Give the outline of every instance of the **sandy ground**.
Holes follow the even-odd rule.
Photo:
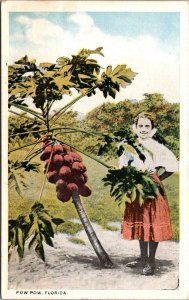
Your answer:
[[[143,290],[158,289],[178,289],[178,278],[179,244],[172,241],[160,242],[157,253],[157,269],[155,275],[151,276],[146,276],[140,275],[140,269],[130,269],[125,267],[126,263],[136,258],[139,252],[138,241],[126,241],[122,239],[120,231],[108,231],[93,223],[93,226],[99,239],[115,265],[114,269],[101,269],[98,259],[91,246],[84,230],[75,235],[85,241],[86,245],[79,245],[68,241],[69,235],[60,233],[55,236],[54,241],[54,248],[45,245],[46,263],[44,263],[37,257],[33,251],[26,250],[24,259],[19,263],[16,252],[11,258],[9,268],[9,289],[55,289],[94,290],[98,289],[113,290],[138,289]]]

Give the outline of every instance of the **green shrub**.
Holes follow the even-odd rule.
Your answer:
[[[77,237],[70,237],[69,240],[70,241],[76,244],[85,245],[86,245],[84,241],[81,239]]]

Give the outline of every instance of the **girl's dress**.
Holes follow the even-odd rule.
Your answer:
[[[146,158],[144,162],[139,158],[138,154],[125,150],[119,158],[119,167],[127,166],[129,164],[135,167],[139,170],[148,171],[152,172],[154,179],[158,182],[160,186],[157,197],[154,199],[146,199],[142,206],[139,205],[139,201],[135,201],[131,203],[127,203],[122,224],[123,239],[133,240],[134,239],[146,241],[153,241],[157,242],[172,239],[172,231],[170,211],[167,198],[162,184],[156,172],[156,167],[163,167],[168,172],[174,172],[178,171],[178,161],[172,152],[162,144],[159,143],[150,137],[146,139],[138,139],[145,149],[144,152]]]

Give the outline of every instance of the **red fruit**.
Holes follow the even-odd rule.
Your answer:
[[[49,159],[53,148],[52,145],[48,145],[50,146],[47,146],[43,152],[41,153],[40,158],[43,162],[44,161],[48,159],[48,157]]]
[[[66,154],[64,157],[64,162],[69,165],[73,165],[72,164],[74,161],[71,155],[70,154]]]
[[[68,190],[72,192],[72,191],[76,192],[77,191],[78,193],[78,188],[77,184],[73,183],[69,183],[67,186]]]
[[[71,174],[71,169],[67,166],[62,166],[60,169],[59,173],[59,177],[64,179],[65,177],[66,175],[66,177]]]
[[[72,165],[72,169],[75,171],[83,172],[86,171],[86,168],[82,163],[78,162],[74,162]]]
[[[84,177],[87,175],[83,176],[85,174],[82,174],[79,172],[80,173],[76,172],[78,173],[75,172],[74,176],[73,174],[74,182],[79,186],[80,186],[87,182],[86,178]]]
[[[64,192],[57,192],[57,197],[60,201],[65,202],[69,201],[69,200],[71,197],[71,192],[68,190],[66,188]]]
[[[47,143],[45,142],[42,143],[43,149],[45,149],[47,147]]]
[[[87,172],[85,171],[87,170],[85,165],[83,163],[83,172]]]
[[[88,186],[84,185],[82,186],[80,186],[79,189],[79,194],[82,196],[86,197],[90,196],[92,192],[91,191]]]
[[[63,153],[63,146],[61,144],[57,144],[53,146],[53,151],[56,155],[57,154]]]
[[[58,175],[57,171],[53,170],[55,171],[49,171],[47,174],[47,178],[50,183],[56,183],[56,182],[58,179]]]
[[[49,139],[49,141],[45,142],[42,143],[43,149],[44,149],[48,146],[52,145],[52,143]]]
[[[86,174],[87,173],[83,173],[82,175],[84,178],[84,183],[86,183],[88,179],[88,178]]]
[[[42,138],[42,142],[46,142],[49,141],[50,137],[49,136],[45,136]]]
[[[63,164],[63,157],[59,154],[55,154],[53,157],[52,162],[55,168],[55,169],[60,168]]]
[[[72,157],[75,163],[76,162],[81,162],[82,160],[81,156],[79,154],[72,152],[71,151],[69,155],[72,156]]]
[[[56,183],[56,190],[57,192],[60,191],[62,192],[67,186],[68,183],[64,180],[62,179],[58,179],[58,181]]]
[[[67,145],[63,145],[63,149],[65,153],[70,152],[71,148],[71,147]]]

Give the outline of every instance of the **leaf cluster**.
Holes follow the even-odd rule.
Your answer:
[[[29,135],[33,136],[35,138],[40,138],[40,135],[39,130],[41,129],[41,125],[36,119],[34,120],[28,119],[23,122],[20,122],[19,118],[16,118],[15,121],[17,122],[14,122],[14,119],[10,119],[9,126],[9,142],[11,142],[19,137],[21,140],[25,140],[23,139],[30,136]]]
[[[16,191],[21,198],[22,198],[21,186],[22,187],[25,189],[29,188],[28,187],[24,180],[23,170],[28,172],[32,171],[37,172],[39,172],[39,165],[41,164],[35,163],[30,163],[29,160],[18,161],[8,160],[8,179],[10,186],[10,188],[14,186]]]
[[[36,107],[42,110],[44,117],[49,113],[50,107],[54,101],[61,100],[64,94],[71,95],[71,88],[74,88],[79,91],[83,91],[94,86],[98,78],[92,73],[99,74],[100,70],[100,66],[95,59],[88,58],[92,54],[98,54],[103,55],[101,51],[103,47],[100,47],[94,50],[83,49],[76,55],[72,55],[72,58],[64,57],[59,57],[55,64],[47,62],[40,63],[39,65],[36,65],[35,60],[29,60],[27,55],[15,62],[15,64],[9,66],[9,109],[12,105],[23,104],[23,98],[31,97]]]
[[[154,199],[157,195],[158,188],[158,184],[150,174],[148,171],[144,171],[138,170],[135,167],[130,166],[126,167],[122,167],[121,169],[114,170],[112,169],[108,170],[107,176],[103,178],[104,186],[110,185],[110,193],[111,197],[115,197],[115,201],[117,201],[119,206],[123,202],[127,202],[131,203],[134,201],[139,201],[140,206],[146,201],[150,199]]]
[[[31,172],[29,171],[39,172],[39,165],[41,164],[37,163],[30,163],[30,161],[26,159],[22,161],[15,161],[9,160],[8,162],[9,166],[8,164],[8,170],[10,174],[11,172],[12,171],[18,169],[24,169],[24,171]]]
[[[36,65],[35,60],[29,60],[26,54],[26,56],[16,61],[14,65],[9,65],[9,96],[10,94],[9,103],[9,109],[11,105],[15,106],[20,103],[20,99],[22,99],[22,105],[24,100],[28,97],[32,98],[36,108],[44,109],[45,101],[60,100],[62,97],[56,84],[52,80],[51,72],[52,68],[54,71],[55,64],[47,63],[43,63],[38,66]],[[26,103],[23,105],[28,106]]]
[[[33,72],[37,71],[36,61],[35,59],[29,60],[28,59],[27,55],[17,61],[12,65],[9,65],[8,70],[8,79],[9,101],[9,109],[15,103],[19,104],[23,104],[24,98],[28,96],[33,95],[35,90],[34,83],[32,79]],[[28,74],[28,79],[24,79],[24,74]],[[23,105],[27,106],[26,104]]]
[[[44,62],[37,65],[34,60],[29,60],[27,55],[15,62],[15,64],[9,66],[9,108],[12,105],[16,106],[21,104],[24,105],[28,105],[22,101],[23,99],[32,98],[36,108],[40,108],[45,119],[48,115],[54,101],[58,100],[62,100],[64,94],[68,95],[72,95],[71,89],[73,88],[81,93],[81,94],[90,96],[96,92],[95,90],[97,87],[102,91],[105,98],[109,95],[115,99],[116,93],[120,91],[120,86],[124,88],[132,83],[132,81],[137,74],[125,65],[119,65],[112,70],[112,66],[108,66],[105,72],[100,75],[100,71],[101,67],[96,60],[90,57],[91,54],[96,54],[104,56],[102,52],[102,47],[99,47],[94,50],[84,49],[80,50],[77,55],[73,55],[69,58],[64,56],[57,59],[55,64],[47,62]]]
[[[123,144],[118,147],[116,146],[122,141],[123,141],[129,145],[138,153],[139,157],[142,161],[145,161],[144,148],[139,142],[136,135],[133,132],[129,126],[124,128],[122,127],[119,129],[110,133],[111,134],[105,134],[97,140],[99,140],[99,148],[98,155],[106,155],[110,152],[113,147],[114,151],[114,155],[117,156],[121,156],[125,150]]]
[[[24,253],[26,241],[29,240],[28,248],[30,250],[34,248],[36,253],[41,260],[45,261],[45,255],[43,243],[45,242],[48,246],[54,247],[52,239],[56,231],[56,227],[64,222],[64,220],[60,218],[53,218],[40,202],[36,202],[31,208],[31,210],[28,214],[24,215],[19,215],[16,220],[9,220],[9,238],[8,249],[9,259],[10,259],[12,252],[15,247],[21,260],[24,256]]]
[[[113,70],[111,65],[106,68],[106,71],[102,73],[101,77],[101,81],[102,81],[99,87],[99,88],[103,93],[103,94],[106,99],[108,95],[115,99],[116,95],[116,93],[120,91],[120,87],[125,88],[132,83],[132,81],[137,74],[137,73],[134,72],[124,64],[116,66]]]

